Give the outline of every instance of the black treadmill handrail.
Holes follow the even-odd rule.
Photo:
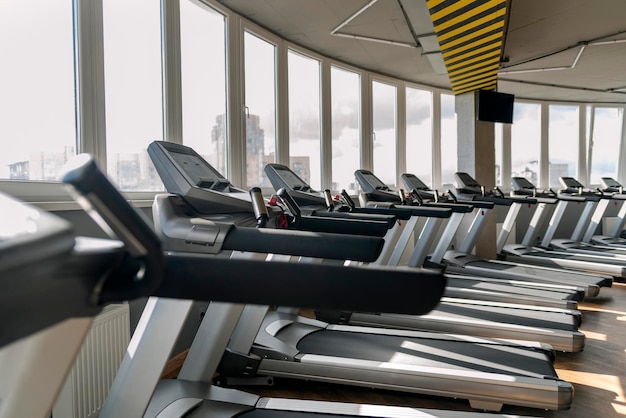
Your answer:
[[[426,314],[436,307],[444,292],[446,280],[442,273],[434,270],[422,270],[390,268],[369,265],[349,267],[325,263],[308,264],[240,259],[235,260],[207,255],[173,252],[169,252],[166,258],[163,284],[152,294],[160,297],[282,306],[296,306],[304,308],[339,309],[413,314],[417,315]]]
[[[392,228],[399,218],[393,214],[389,214],[357,212],[330,212],[319,210],[313,210],[310,215],[315,217],[330,218],[340,219],[357,220],[371,221],[386,222],[388,229]]]
[[[385,241],[381,238],[374,236],[356,235],[337,233],[310,232],[301,230],[238,227],[233,224],[225,238],[222,249],[260,253],[280,254],[328,259],[346,259],[365,262],[372,262],[377,259]]]

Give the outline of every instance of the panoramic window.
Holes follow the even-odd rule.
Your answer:
[[[512,177],[518,176],[526,178],[537,187],[545,187],[539,184],[539,169],[541,134],[541,104],[525,103],[516,102],[514,108],[514,122],[511,129],[511,173]]]
[[[131,191],[162,190],[162,185],[147,153],[147,147],[151,141],[163,139],[161,57],[160,3],[149,0],[140,0],[129,2],[122,0],[103,0],[103,22],[106,116],[107,172],[109,176],[122,190]]]
[[[275,162],[276,122],[276,101],[275,97],[276,85],[275,69],[276,65],[276,46],[246,31],[244,36],[245,48],[245,109],[246,139],[246,170],[247,187],[271,187],[263,170],[265,164]]]
[[[290,50],[288,54],[288,73],[289,109],[289,141],[290,165],[292,170],[313,188],[317,190],[321,190],[321,142],[320,125],[321,121],[320,114],[320,65],[319,61]]]
[[[183,143],[191,147],[205,158],[222,175],[227,176],[228,148],[228,129],[226,110],[226,61],[225,16],[203,4],[190,0],[182,0],[180,4],[181,60]]]
[[[579,106],[549,105],[549,187],[561,187],[559,177],[567,176],[576,177],[577,173],[579,148]]]
[[[432,92],[408,87],[406,89],[406,162],[407,172],[415,175],[426,184],[432,186]]]
[[[396,186],[397,178],[396,168],[397,132],[397,118],[396,105],[397,87],[374,81],[372,85],[373,133],[373,173],[386,184],[390,186]]]
[[[37,0],[31,1],[7,0],[1,2],[0,25],[0,54],[3,63],[0,67],[0,136],[4,145],[0,158],[0,179],[56,181],[65,162],[77,153],[75,103],[72,6],[72,1],[59,1]]]
[[[360,168],[360,140],[361,136],[360,123],[360,75],[356,73],[332,66],[331,71],[331,107],[332,129],[332,190],[337,191],[344,189],[349,193],[354,193],[358,190],[353,173]]]
[[[458,164],[457,157],[458,153],[457,144],[457,117],[455,111],[455,99],[453,95],[449,94],[441,94],[441,175],[442,187],[446,190],[453,187],[455,183],[454,175],[458,170]]]
[[[617,169],[618,155],[620,151],[620,145],[623,113],[623,109],[595,107],[594,116],[592,142],[588,149],[591,154],[590,182],[589,187],[593,187],[601,185],[601,177],[617,177]]]

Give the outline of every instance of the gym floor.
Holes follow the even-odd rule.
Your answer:
[[[557,353],[555,367],[560,378],[572,383],[575,388],[574,402],[571,409],[563,411],[548,411],[517,407],[505,406],[501,413],[540,417],[566,417],[570,418],[611,417],[626,417],[626,283],[615,283],[612,288],[603,288],[599,296],[580,303],[579,308],[583,314],[583,322],[581,330],[587,337],[585,351],[578,353]],[[391,405],[452,410],[471,410],[467,401],[412,394],[408,394],[322,383],[277,379],[273,387],[241,387],[240,389],[266,396]],[[185,355],[181,353],[170,361],[164,372],[165,377],[174,377]],[[303,315],[310,316],[312,312],[304,311]]]

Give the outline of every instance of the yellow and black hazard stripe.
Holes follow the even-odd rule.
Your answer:
[[[493,90],[497,87],[497,75],[499,67],[504,31],[506,12],[506,0],[427,0],[427,4],[454,94],[459,94],[478,89]]]

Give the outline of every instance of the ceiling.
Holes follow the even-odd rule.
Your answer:
[[[514,94],[519,98],[576,102],[626,103],[626,0],[508,0],[502,53],[497,86],[498,91]],[[450,90],[450,83],[441,62],[433,27],[425,0],[219,0],[221,4],[287,40],[342,62],[409,81]]]

